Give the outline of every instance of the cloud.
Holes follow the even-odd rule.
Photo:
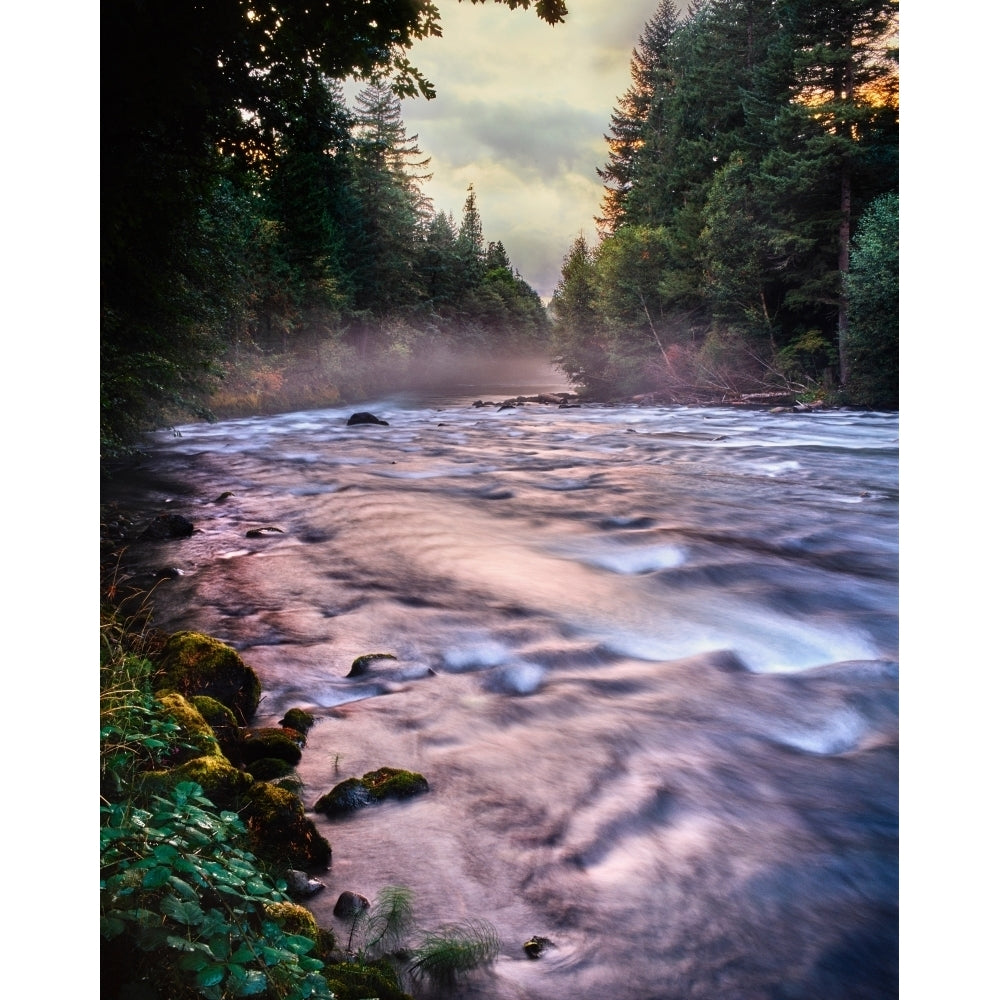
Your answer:
[[[581,230],[593,243],[603,189],[595,170],[607,161],[604,137],[614,105],[630,84],[629,64],[632,48],[657,6],[657,0],[618,6],[603,0],[568,0],[569,17],[563,25],[547,26],[530,12],[511,11],[503,5],[446,2],[441,4],[443,38],[426,40],[413,48],[412,60],[435,84],[439,96],[434,101],[404,101],[403,115],[409,134],[416,133],[434,176],[424,186],[436,209],[460,216],[469,183],[474,184],[486,239],[502,241],[515,267],[543,298],[549,298],[558,280],[563,257]]]

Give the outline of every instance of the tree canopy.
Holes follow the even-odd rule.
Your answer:
[[[564,321],[563,288],[557,290],[553,306],[566,371],[597,393],[611,384],[630,391],[662,391],[676,399],[698,398],[701,393],[772,386],[860,402],[871,395],[859,391],[873,364],[895,371],[895,359],[869,351],[852,363],[850,314],[863,274],[852,279],[851,242],[871,204],[898,190],[898,25],[896,0],[699,0],[682,17],[672,0],[662,0],[645,26],[631,57],[632,82],[612,113],[608,134],[609,158],[598,173],[605,185],[599,242],[592,259],[595,303],[603,333],[600,350],[581,349],[593,321],[578,331]],[[565,266],[580,267],[576,245]],[[584,353],[590,358],[590,370],[579,366]],[[878,340],[889,351],[889,337]]]

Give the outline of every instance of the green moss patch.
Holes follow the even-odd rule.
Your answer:
[[[178,726],[176,753],[174,760],[178,762],[207,755],[222,756],[220,745],[212,728],[195,706],[182,695],[176,692],[160,693],[157,698],[167,714]]]
[[[317,831],[314,823],[306,817],[302,802],[295,793],[266,782],[255,782],[245,797],[240,814],[251,835],[254,852],[269,862],[288,868],[307,869],[328,867],[332,856],[331,844]]]
[[[312,714],[302,709],[297,708],[293,708],[288,710],[278,725],[282,727],[292,729],[300,733],[304,736],[315,723],[315,719]]]

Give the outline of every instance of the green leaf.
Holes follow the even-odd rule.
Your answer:
[[[268,895],[272,892],[271,888],[258,878],[249,880],[245,886],[247,893],[256,896],[261,896]]]
[[[203,914],[199,903],[190,901],[184,902],[173,896],[167,896],[160,902],[160,909],[163,914],[183,924],[190,925],[196,925],[201,922]]]
[[[170,886],[176,891],[178,895],[184,899],[198,901],[199,897],[196,891],[186,882],[182,879],[176,876],[171,876],[168,881]]]
[[[149,870],[145,875],[142,882],[143,888],[149,889],[153,889],[161,887],[167,883],[172,875],[171,869],[166,867],[156,867]]]
[[[230,959],[231,949],[230,941],[228,935],[223,934],[219,934],[212,937],[208,944],[210,951],[215,958],[221,961],[227,961]]]
[[[304,936],[287,934],[284,943],[289,950],[299,955],[303,955],[309,952],[314,946],[314,942],[309,938]]]
[[[116,937],[124,931],[125,927],[124,921],[117,917],[113,916],[102,916],[100,922],[100,932],[102,937],[109,939]]]
[[[239,987],[237,991],[237,996],[248,996],[260,994],[267,989],[267,980],[265,976],[262,972],[255,970],[249,970],[246,975],[245,979]]]
[[[225,975],[225,966],[216,964],[207,967],[196,973],[195,980],[198,987],[211,987],[220,983],[223,979]]]

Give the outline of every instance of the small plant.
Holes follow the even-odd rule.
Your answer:
[[[377,901],[372,907],[358,911],[354,918],[347,949],[351,951],[356,935],[360,941],[357,954],[361,961],[371,958],[377,958],[393,952],[400,948],[406,935],[412,931],[414,925],[413,892],[403,887],[389,886],[380,890]]]
[[[436,989],[452,988],[456,985],[458,976],[490,964],[496,960],[500,949],[500,942],[492,925],[485,921],[469,921],[462,924],[451,925],[427,936],[415,952],[409,967],[410,974],[418,981],[425,980]]]

